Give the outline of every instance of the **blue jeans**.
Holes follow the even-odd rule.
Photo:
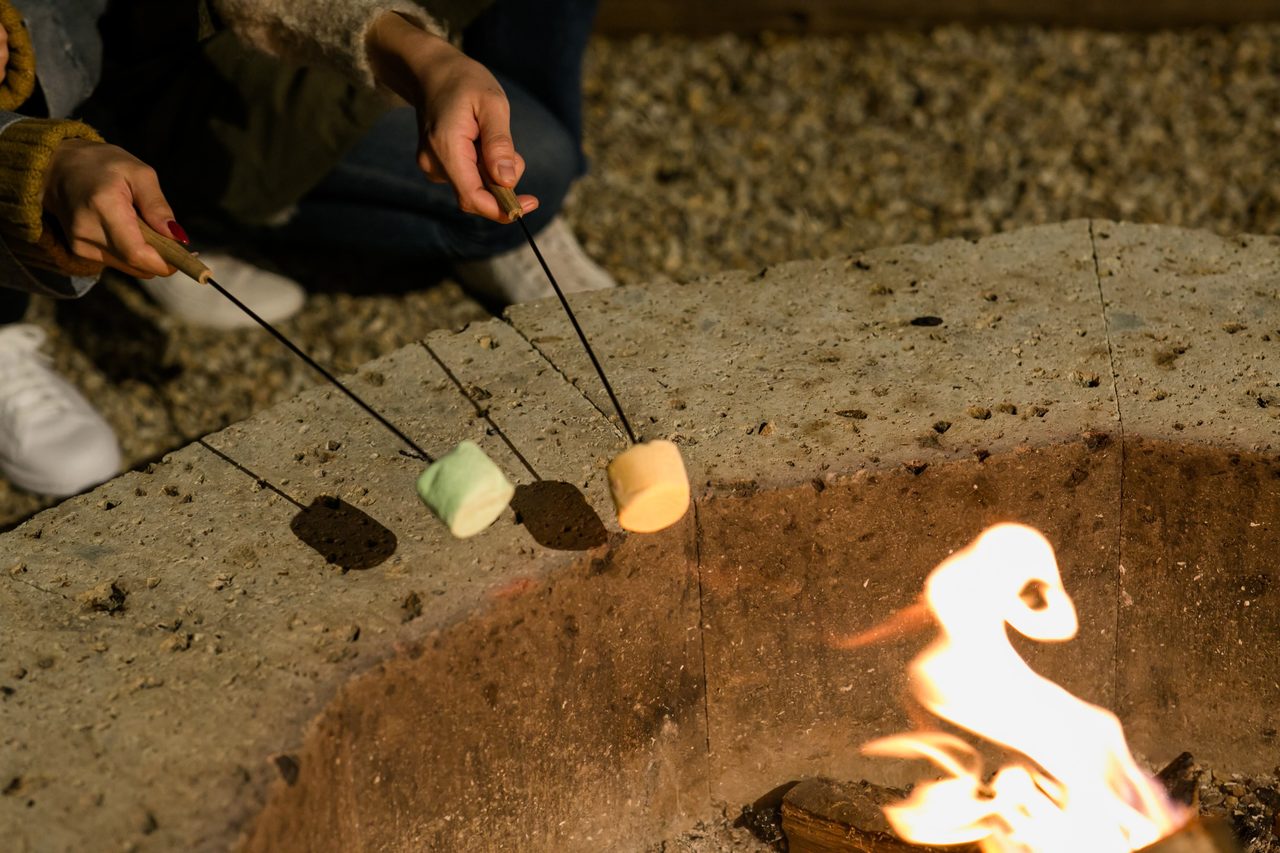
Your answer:
[[[412,108],[390,109],[317,187],[302,198],[289,222],[271,231],[270,239],[296,246],[323,247],[327,250],[429,261],[487,258],[523,243],[521,229],[460,212],[451,186],[429,182],[416,165],[418,123]],[[510,102],[512,137],[527,166],[518,190],[538,197],[541,207],[525,219],[535,234],[558,213],[570,185],[586,171],[581,147],[581,63],[595,13],[595,0],[499,0],[465,31],[463,51],[495,73]]]

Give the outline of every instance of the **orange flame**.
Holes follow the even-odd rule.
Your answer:
[[[935,845],[978,843],[985,853],[1053,853],[1088,850],[1092,853],[1128,853],[1153,843],[1179,828],[1188,817],[1132,759],[1119,721],[1111,712],[1083,701],[1032,670],[1008,641],[1006,623],[1030,639],[1065,642],[1079,630],[1075,607],[1064,589],[1051,545],[1036,530],[1020,525],[1001,523],[940,564],[927,579],[924,600],[940,628],[939,636],[909,667],[912,694],[931,714],[1027,758],[1002,768],[986,783],[977,750],[958,737],[940,732],[918,732],[881,738],[863,746],[868,755],[929,759],[946,774],[942,780],[919,784],[908,799],[885,808],[895,832],[910,842]]]

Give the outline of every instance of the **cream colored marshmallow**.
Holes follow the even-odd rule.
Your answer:
[[[668,440],[655,440],[634,445],[613,459],[607,469],[610,488],[620,526],[626,530],[639,533],[655,532],[674,524],[686,513],[690,502],[690,487],[687,473],[678,447]]]

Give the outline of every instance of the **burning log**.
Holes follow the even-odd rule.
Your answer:
[[[905,796],[902,792],[863,781],[855,783],[840,783],[824,779],[813,779],[798,784],[784,796],[782,806],[782,827],[787,839],[789,853],[901,853],[939,849],[912,845],[900,840],[894,835],[883,813],[884,806]],[[966,845],[946,848],[951,851],[977,851],[975,847]]]
[[[909,796],[863,783],[854,787],[814,781],[792,789],[783,799],[783,828],[795,853],[823,853],[928,850],[897,839],[956,849],[962,843],[989,853],[1080,853],[1240,853],[1240,846],[1223,826],[1195,819],[1196,769],[1189,753],[1178,757],[1156,780],[1131,755],[1120,721],[1111,711],[1081,700],[1031,669],[1009,640],[1010,629],[1040,642],[1062,642],[1075,636],[1080,626],[1074,604],[1064,587],[1052,546],[1034,528],[1004,523],[986,530],[966,548],[952,554],[929,575],[920,608],[938,626],[938,636],[909,665],[912,698],[927,712],[969,736],[1002,747],[1009,759],[993,773],[985,772],[980,750],[958,734],[927,726],[864,743],[863,754],[932,762],[941,775],[916,784]],[[878,636],[872,632],[840,643],[852,648]]]
[[[790,853],[942,853],[943,848],[919,846],[902,841],[895,836],[883,814],[883,806],[903,798],[905,793],[868,782],[844,783],[823,779],[813,779],[798,784],[785,795],[782,804],[782,827]],[[1142,849],[1139,853],[1240,853],[1240,847],[1226,826],[1219,821],[1194,819],[1178,831],[1150,846]],[[972,844],[945,847],[956,853],[971,853],[980,849]]]
[[[904,759],[927,759],[943,772],[941,778],[920,782],[906,800],[885,806],[886,819],[900,837],[927,844],[979,843],[984,851],[1036,851],[1040,853],[1131,853],[1175,833],[1187,821],[1188,809],[1171,801],[1158,782],[1141,768],[1130,753],[1120,721],[1111,711],[1081,700],[1031,669],[1009,640],[1009,629],[1040,642],[1062,642],[1076,636],[1079,625],[1075,607],[1064,586],[1052,547],[1039,532],[1023,525],[1000,524],[986,530],[966,548],[949,556],[927,577],[924,601],[939,629],[938,637],[909,664],[912,696],[924,709],[970,736],[1002,747],[1012,758],[991,774],[983,770],[981,753],[969,740],[946,731],[922,729],[878,739],[862,746],[865,754]]]
[[[1196,766],[1192,753],[1183,751],[1155,776],[1169,794],[1172,800],[1194,809],[1199,803],[1197,777],[1199,770]]]

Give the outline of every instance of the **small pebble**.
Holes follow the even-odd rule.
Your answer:
[[[422,601],[419,593],[415,591],[411,591],[402,601],[400,605],[401,613],[401,621],[406,623],[415,619],[421,616],[423,610]]]
[[[1100,378],[1099,374],[1093,372],[1077,371],[1072,371],[1069,376],[1072,382],[1082,387],[1094,388],[1100,386]]]
[[[113,581],[104,581],[104,582],[88,590],[80,596],[81,606],[86,610],[113,613],[124,610],[127,597],[127,593]]]

